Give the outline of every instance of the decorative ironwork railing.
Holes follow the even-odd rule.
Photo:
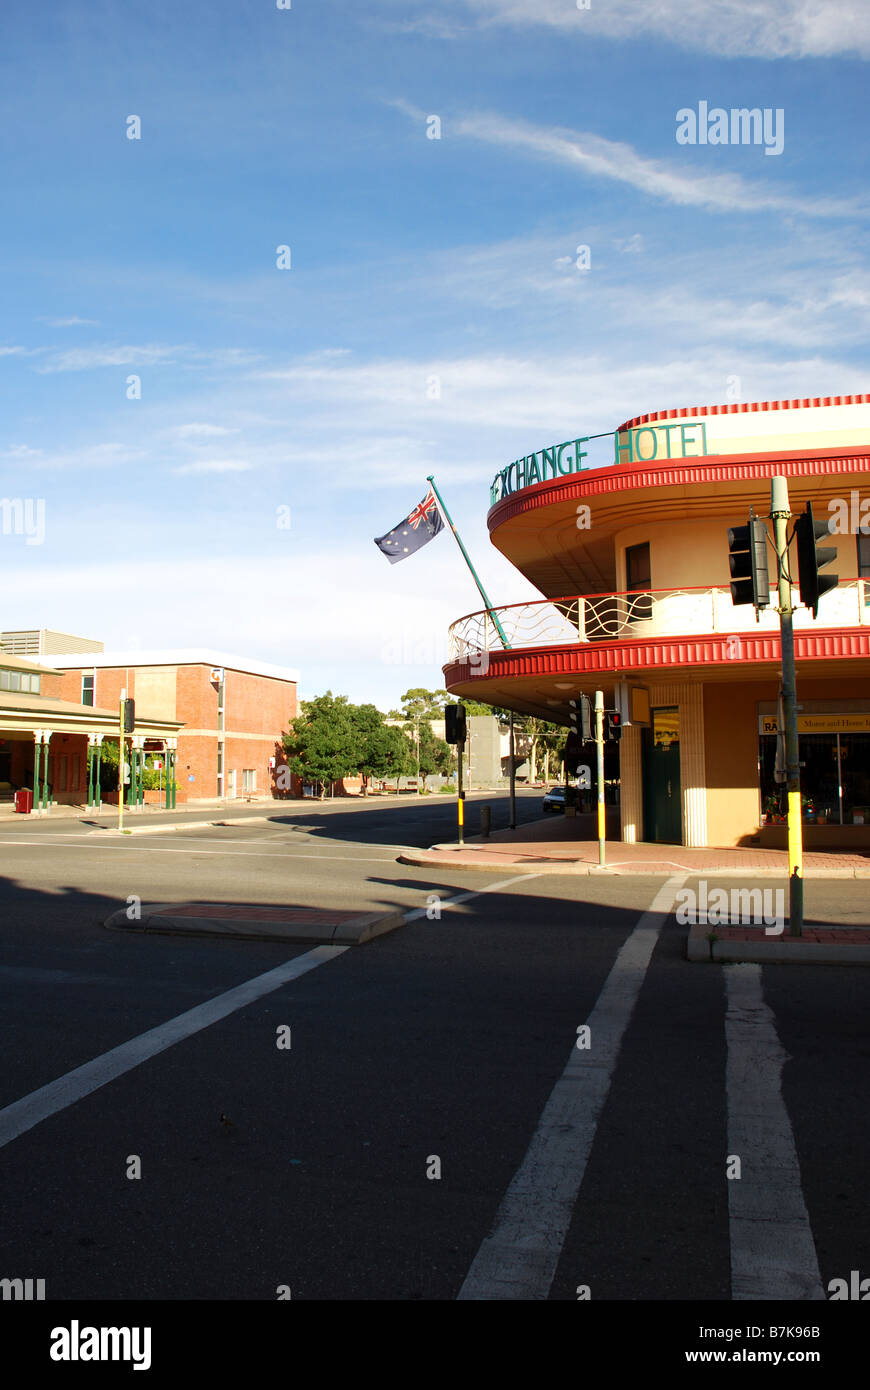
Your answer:
[[[484,669],[482,654],[506,649],[498,630],[499,626],[510,649],[648,637],[743,632],[756,629],[754,609],[747,606],[734,607],[728,586],[705,588],[612,593],[533,601],[469,614],[455,622],[449,630],[449,661],[468,660]],[[870,623],[870,579],[841,579],[837,589],[822,597],[816,622],[807,609],[797,607],[794,616],[794,628],[855,626]],[[771,591],[771,606],[759,616],[758,630],[779,630],[776,589]]]

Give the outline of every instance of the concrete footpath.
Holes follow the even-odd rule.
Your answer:
[[[768,886],[723,891],[724,911],[710,913],[710,925],[699,912],[699,921],[689,926],[686,955],[691,962],[782,962],[819,965],[870,964],[870,909],[867,925],[856,925],[806,922],[801,937],[790,937],[788,924],[767,926],[772,914],[774,885],[783,890],[786,915],[788,910],[788,857],[785,851],[751,848],[694,849],[654,844],[626,844],[611,838],[605,845],[605,867],[600,867],[594,815],[549,817],[515,829],[498,831],[486,838],[477,835],[463,844],[441,844],[424,851],[401,853],[399,862],[432,870],[465,870],[505,876],[535,873],[589,877],[613,876],[666,877],[681,873],[704,879],[768,880]],[[870,879],[870,854],[839,852],[806,852],[803,860],[804,878],[817,880]],[[618,822],[608,822],[608,833],[616,834]]]
[[[496,831],[487,838],[477,835],[467,839],[463,847],[454,842],[434,845],[430,849],[400,854],[398,862],[423,867],[523,874],[531,871],[586,876],[603,874],[657,876],[670,876],[681,871],[704,876],[788,877],[788,857],[785,851],[749,847],[693,849],[681,846],[645,843],[627,844],[618,840],[618,818],[609,817],[605,868],[599,867],[595,815],[586,814],[573,817],[550,815],[516,828]],[[804,854],[804,878],[870,879],[870,852],[817,851]]]

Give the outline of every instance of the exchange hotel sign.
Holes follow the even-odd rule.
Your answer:
[[[657,459],[700,457],[707,453],[706,426],[702,421],[690,423],[655,424],[613,434],[615,464],[653,461]],[[546,479],[581,471],[588,452],[581,447],[591,439],[604,436],[587,436],[560,444],[517,460],[495,475],[490,490],[491,505],[519,490]]]

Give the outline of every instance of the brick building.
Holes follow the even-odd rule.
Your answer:
[[[137,714],[180,722],[176,765],[179,803],[218,798],[267,799],[277,793],[275,768],[283,761],[281,739],[297,712],[298,671],[245,658],[199,649],[135,652],[77,652],[52,655],[52,665],[63,673],[59,693],[65,700],[117,709],[122,689],[135,700]]]

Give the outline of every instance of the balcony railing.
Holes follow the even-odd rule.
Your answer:
[[[749,605],[734,606],[729,586],[621,592],[533,601],[469,614],[452,625],[449,631],[449,658],[451,662],[505,649],[499,629],[511,649],[668,636],[779,630],[776,589],[771,590],[771,603],[756,625],[754,611]],[[870,579],[841,579],[837,588],[821,598],[817,620],[804,607],[795,608],[794,629],[848,627],[870,624]]]

